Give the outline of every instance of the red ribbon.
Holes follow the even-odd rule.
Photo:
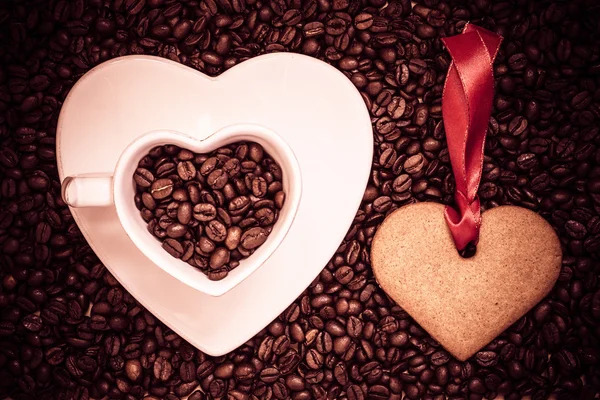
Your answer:
[[[468,24],[462,34],[442,39],[452,59],[447,75],[442,98],[442,111],[449,153],[456,184],[455,200],[458,207],[458,212],[448,205],[445,210],[445,217],[458,250],[462,250],[471,242],[477,245],[481,220],[480,202],[477,194],[482,172],[485,137],[491,112],[494,90],[493,63],[503,38],[478,26]]]

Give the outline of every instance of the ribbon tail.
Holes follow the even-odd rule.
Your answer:
[[[463,250],[470,243],[478,244],[481,221],[480,201],[477,196],[482,170],[485,138],[493,101],[493,62],[502,39],[500,36],[476,26],[469,24],[462,34],[442,39],[452,59],[445,83],[442,98],[442,111],[451,165],[455,177],[456,187],[455,198],[456,208],[446,207],[445,218],[458,250]]]

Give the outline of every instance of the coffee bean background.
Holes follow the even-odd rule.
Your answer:
[[[600,149],[600,12],[596,0],[549,1],[519,0],[418,0],[413,8],[409,1],[359,0],[4,0],[0,5],[0,397],[18,399],[87,399],[91,398],[156,399],[305,399],[479,399],[500,394],[511,400],[527,395],[543,400],[552,392],[562,399],[592,399],[598,397],[600,384]],[[345,73],[361,92],[371,114],[376,142],[372,176],[357,216],[343,243],[319,276],[284,313],[244,345],[224,357],[210,357],[192,347],[140,306],[113,278],[84,241],[60,196],[55,157],[56,122],[63,99],[80,76],[100,62],[126,54],[151,54],[169,58],[213,76],[255,55],[279,51],[299,52],[325,60]],[[376,286],[369,265],[369,242],[385,215],[401,205],[415,201],[451,202],[454,187],[441,117],[441,94],[449,60],[439,38],[459,33],[468,20],[505,36],[495,67],[496,95],[489,129],[480,195],[484,208],[511,203],[537,211],[555,227],[563,246],[564,260],[559,280],[547,298],[467,362],[457,362]]]
[[[242,142],[221,147],[207,154],[199,154],[171,145],[157,146],[140,160],[132,179],[136,188],[135,203],[150,232],[162,243],[162,248],[172,256],[200,269],[211,280],[221,280],[266,241],[270,234],[285,200],[282,169],[260,144]]]

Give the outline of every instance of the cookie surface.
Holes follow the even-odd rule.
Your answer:
[[[421,326],[458,359],[466,360],[516,321],[544,297],[552,288],[560,271],[562,256],[560,243],[551,226],[539,215],[524,208],[513,206],[501,206],[483,213],[477,254],[467,260],[458,254],[444,218],[444,205],[435,203],[415,203],[403,207],[390,214],[381,225],[372,242],[371,261],[376,280],[389,296],[408,312]]]

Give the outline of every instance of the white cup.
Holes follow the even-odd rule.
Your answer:
[[[165,271],[182,282],[200,291],[213,296],[220,296],[232,289],[250,275],[266,261],[283,240],[291,226],[299,206],[302,188],[300,167],[291,148],[280,136],[270,129],[254,124],[236,124],[222,128],[202,141],[178,132],[163,130],[152,131],[142,135],[129,144],[120,157],[113,172],[86,174],[66,177],[62,183],[62,198],[71,207],[115,207],[120,223],[129,237],[145,256]],[[220,147],[240,141],[255,142],[263,146],[265,150],[281,167],[283,175],[283,189],[286,195],[285,202],[271,233],[265,243],[220,281],[210,281],[204,273],[181,260],[173,257],[162,248],[161,242],[148,231],[147,224],[142,218],[134,203],[135,187],[133,176],[140,160],[154,147],[169,144],[185,148],[197,153],[207,153]]]

